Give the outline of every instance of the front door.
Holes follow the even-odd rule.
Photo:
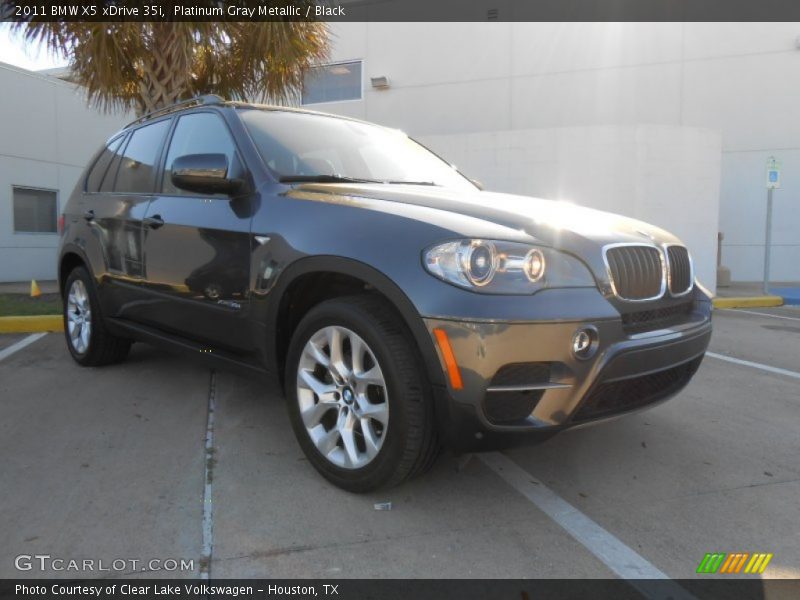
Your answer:
[[[227,156],[229,165],[240,164],[235,145],[227,126],[219,114],[212,112],[199,112],[182,116],[177,120],[167,149],[163,172],[158,189],[148,207],[143,229],[145,272],[144,285],[148,293],[147,318],[151,324],[169,332],[174,332],[209,346],[211,352],[216,345],[219,349],[250,350],[252,336],[245,319],[249,289],[251,204],[248,197],[231,198],[223,195],[203,195],[178,189],[171,183],[171,166],[176,157],[191,154],[220,153]]]

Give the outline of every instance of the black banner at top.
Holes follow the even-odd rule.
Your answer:
[[[236,21],[241,22],[314,20],[368,22],[560,22],[583,21],[608,22],[697,22],[800,21],[800,0],[176,0],[1,0],[0,18],[5,21],[33,20],[54,21],[126,21],[155,22],[178,21]]]

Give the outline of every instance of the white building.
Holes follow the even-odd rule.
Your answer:
[[[3,116],[0,126],[0,281],[24,281],[33,279],[56,279],[57,217],[90,157],[112,133],[125,124],[126,116],[105,116],[87,107],[83,93],[72,85],[55,78],[0,63],[0,112]]]
[[[357,117],[406,130],[491,189],[568,200],[633,216],[662,226],[681,236],[694,253],[701,282],[714,289],[717,231],[724,232],[722,260],[736,281],[757,281],[762,277],[766,196],[764,163],[771,154],[783,162],[782,187],[774,197],[772,281],[800,281],[800,90],[800,24],[564,23],[343,23],[332,26],[332,62],[309,79],[303,101],[310,108]],[[0,104],[4,117],[0,137],[0,281],[55,277],[54,204],[63,205],[90,154],[128,119],[104,116],[86,107],[82,94],[63,81],[0,64]]]
[[[642,218],[672,230],[686,241],[696,256],[701,281],[714,288],[717,231],[724,232],[723,263],[731,269],[734,281],[758,281],[762,275],[766,202],[765,162],[773,154],[783,162],[782,187],[774,196],[772,281],[800,281],[800,24],[782,23],[482,23],[344,23],[333,26],[333,64],[308,86],[304,103],[323,111],[340,113],[400,128],[435,149],[491,189],[569,200]]]

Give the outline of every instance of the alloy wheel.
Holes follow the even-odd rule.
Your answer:
[[[304,347],[298,367],[296,386],[301,418],[311,440],[321,454],[334,465],[347,469],[357,469],[366,466],[378,455],[386,437],[389,419],[389,408],[387,386],[379,364],[373,352],[365,341],[353,331],[341,326],[329,326],[321,329],[311,336]]]
[[[67,317],[68,338],[74,350],[79,354],[84,354],[88,351],[91,333],[91,309],[90,302],[86,287],[81,279],[76,279],[72,284],[69,290],[66,309]]]

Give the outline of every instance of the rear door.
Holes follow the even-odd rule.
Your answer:
[[[99,157],[87,179],[87,190],[80,207],[81,217],[89,224],[91,233],[96,239],[94,246],[101,250],[104,269],[101,282],[103,302],[106,314],[127,317],[132,302],[136,301],[135,289],[141,282],[143,276],[142,221],[154,190],[156,168],[165,137],[169,129],[170,120],[162,120],[139,128],[113,141]]]
[[[159,191],[148,206],[144,229],[145,288],[150,292],[147,315],[150,324],[209,345],[235,350],[251,349],[251,336],[244,317],[249,289],[251,205],[249,197],[232,198],[224,195],[200,194],[179,189],[171,183],[171,166],[176,157],[191,154],[221,153],[227,156],[230,170],[242,164],[235,142],[222,116],[214,111],[189,113],[178,118],[167,146],[163,172],[158,187]]]

